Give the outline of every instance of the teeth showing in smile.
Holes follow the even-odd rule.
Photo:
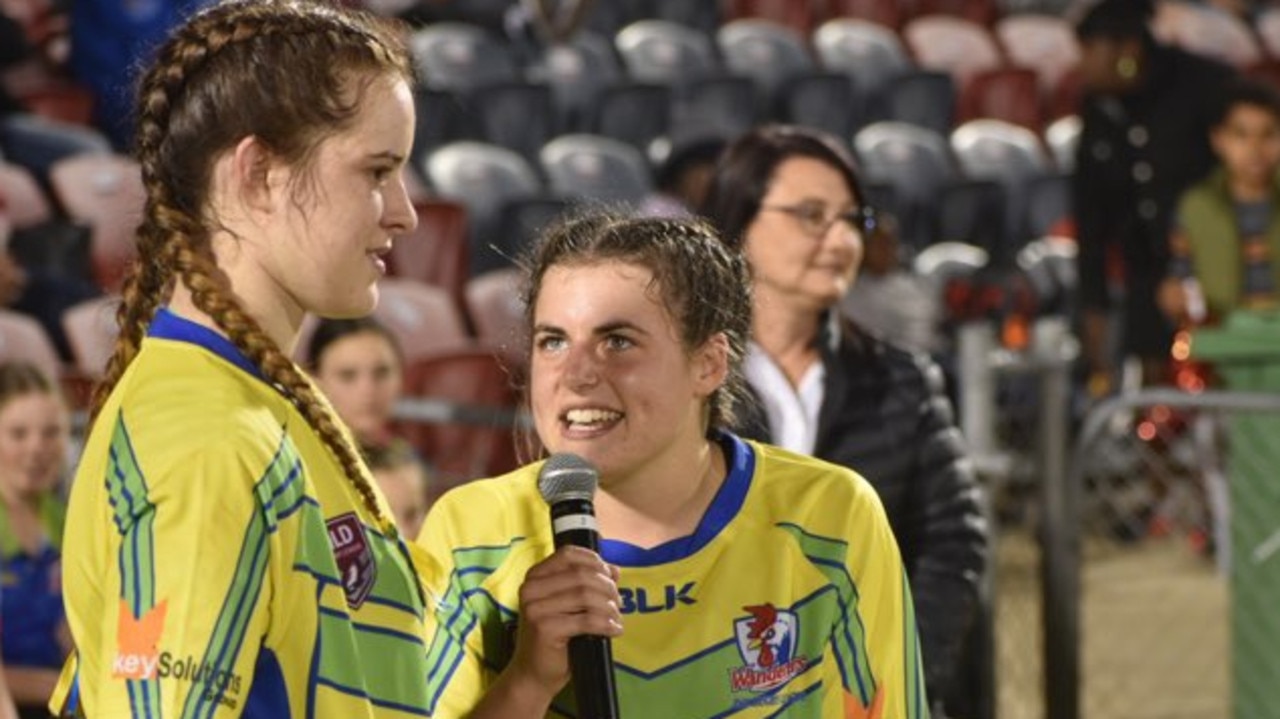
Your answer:
[[[568,423],[575,425],[584,425],[588,426],[593,425],[603,424],[615,421],[621,418],[621,413],[613,411],[600,409],[576,409],[567,411],[565,418]]]

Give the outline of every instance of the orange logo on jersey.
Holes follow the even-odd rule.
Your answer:
[[[135,617],[127,602],[121,599],[119,607],[117,641],[118,650],[112,664],[112,673],[115,678],[141,680],[156,678],[159,655],[158,646],[163,630],[167,607],[167,600],[146,611],[139,617]]]

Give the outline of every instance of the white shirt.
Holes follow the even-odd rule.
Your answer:
[[[773,444],[798,453],[813,455],[816,444],[819,411],[824,397],[825,366],[818,360],[804,373],[797,387],[793,388],[780,366],[755,342],[751,341],[748,346],[743,368],[747,380],[759,397],[769,423]]]

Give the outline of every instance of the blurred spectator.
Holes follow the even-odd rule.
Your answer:
[[[1272,87],[1256,80],[1242,79],[1232,84],[1209,137],[1219,164],[1209,177],[1189,188],[1180,201],[1170,242],[1171,259],[1169,277],[1161,284],[1160,306],[1173,321],[1198,324],[1209,318],[1220,318],[1238,307],[1260,308],[1276,306],[1280,275],[1280,147],[1280,96]]]
[[[47,170],[59,159],[89,149],[100,149],[101,139],[77,126],[71,126],[31,114],[5,83],[0,82],[0,154],[6,161],[29,169],[47,192],[49,187]],[[23,19],[15,10],[12,3],[0,2],[0,71],[9,71],[21,66],[41,66],[47,62],[40,49],[30,41]]]
[[[638,213],[643,216],[679,218],[690,217],[703,205],[717,159],[727,143],[725,139],[711,134],[674,142],[666,158],[659,164],[655,177],[655,190],[641,205]]]
[[[18,714],[8,687],[7,682],[0,681],[0,719],[18,719]],[[4,672],[3,662],[0,662],[0,675]],[[0,639],[2,639],[3,633],[0,626]],[[1,600],[3,595],[0,595]]]
[[[62,663],[71,648],[62,605],[60,567],[60,552],[65,506],[59,495],[69,435],[69,414],[54,383],[36,367],[23,363],[0,363],[0,500],[4,501],[0,522],[0,617],[4,631],[0,637],[5,679],[23,717],[48,717],[45,705],[57,681]]]
[[[320,319],[310,341],[306,354],[307,363],[322,390],[340,417],[348,425],[361,447],[383,447],[393,442],[392,419],[395,403],[400,397],[403,380],[403,364],[401,350],[395,338],[388,329],[371,316],[358,319]]]
[[[862,208],[864,255],[857,278],[840,303],[840,310],[859,325],[908,350],[932,354],[942,350],[938,331],[939,315],[935,294],[928,286],[925,280],[902,266],[896,217],[867,205]]]
[[[128,151],[134,126],[133,105],[136,79],[135,72],[173,28],[184,18],[210,2],[210,0],[137,0],[126,2],[115,0],[75,0],[71,5],[71,67],[78,80],[87,86],[95,96],[95,120],[98,126],[112,141],[118,150]]]
[[[393,517],[403,537],[412,538],[417,537],[428,508],[429,478],[426,467],[407,443],[399,441],[380,447],[366,447],[366,459],[373,475],[392,510]]]
[[[1156,42],[1148,26],[1153,7],[1150,0],[1103,0],[1090,7],[1076,25],[1082,49],[1080,72],[1085,93],[1080,110],[1082,124],[1073,189],[1073,209],[1078,231],[1080,292],[1084,311],[1083,341],[1093,394],[1106,393],[1111,388],[1115,365],[1108,346],[1108,310],[1114,304],[1108,277],[1118,272],[1123,287],[1122,354],[1141,357],[1148,382],[1162,375],[1173,329],[1156,307],[1157,287],[1167,271],[1170,218],[1180,192],[1205,175],[1214,160],[1207,139],[1217,100],[1233,71],[1217,62]],[[1109,256],[1120,262],[1119,270],[1109,270]]]
[[[743,368],[762,409],[744,408],[743,434],[854,469],[877,489],[898,542],[914,596],[928,695],[935,702],[944,696],[958,667],[964,640],[978,608],[978,587],[988,556],[980,490],[965,454],[937,366],[923,355],[909,353],[877,338],[838,314],[836,307],[858,271],[868,214],[861,210],[866,200],[851,157],[836,138],[804,127],[768,126],[753,130],[730,145],[717,166],[703,211],[727,242],[746,253],[753,275],[752,339]]]
[[[11,229],[6,222],[0,222],[0,306],[29,315],[38,321],[53,342],[63,360],[71,363],[73,355],[61,321],[63,312],[75,304],[102,294],[96,286],[82,279],[63,274],[55,268],[25,267],[15,258],[10,250]],[[5,198],[0,194],[0,217],[5,215]],[[61,227],[67,231],[71,227]],[[49,230],[57,229],[50,225]],[[45,238],[52,242],[54,238]]]

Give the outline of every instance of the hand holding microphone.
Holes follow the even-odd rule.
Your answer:
[[[594,467],[577,455],[561,453],[554,455],[546,462],[539,475],[539,490],[550,508],[554,540],[557,550],[566,547],[578,547],[599,553],[599,534],[594,514],[593,499],[599,476]],[[582,719],[617,719],[619,715],[609,635],[580,633],[569,639],[569,663],[579,715]],[[558,551],[556,555],[564,555],[573,563],[578,554]],[[540,565],[530,572],[531,576],[545,565]],[[589,612],[590,608],[581,608],[578,612]],[[522,587],[522,604],[526,598]]]

